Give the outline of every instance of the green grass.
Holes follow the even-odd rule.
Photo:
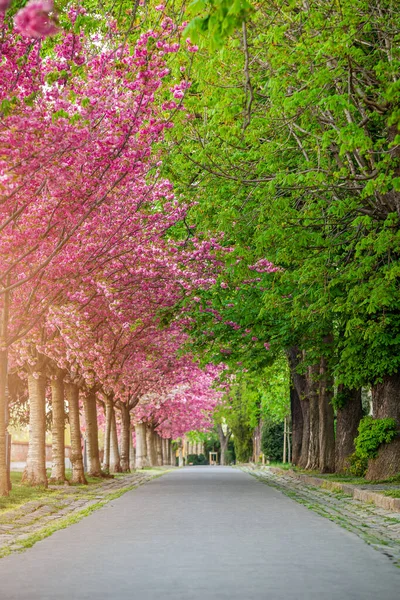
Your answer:
[[[332,481],[337,481],[343,483],[347,483],[357,485],[364,485],[387,484],[400,484],[400,474],[386,479],[371,481],[367,480],[362,477],[357,477],[345,475],[333,474],[319,474],[318,476],[322,478],[328,479]]]
[[[0,497],[0,514],[19,507],[31,501],[41,500],[55,493],[53,490],[47,490],[42,487],[32,487],[21,484],[22,472],[11,472],[12,489],[8,497]]]
[[[311,471],[292,467],[295,472],[324,479],[335,482],[354,485],[364,485],[387,484],[400,484],[400,474],[386,479],[375,481],[371,481],[367,480],[363,477],[357,477],[350,475],[331,473],[333,474],[322,474],[317,471]],[[275,466],[284,469],[290,468],[289,466],[278,463],[272,464],[269,466]]]
[[[281,470],[291,470],[289,469],[298,470],[292,464],[288,463],[274,462],[270,462],[267,466],[283,469]]]
[[[21,484],[22,472],[11,472],[12,489],[8,497],[0,497],[0,516],[7,512],[17,509],[30,501],[50,501],[54,495],[60,496],[62,494],[63,486],[58,486],[57,489],[47,489],[43,487],[32,486]],[[73,489],[90,490],[90,488],[102,483],[105,479],[101,477],[93,477],[87,476],[88,485],[74,485]],[[66,474],[67,479],[71,477],[72,473],[67,469]],[[121,474],[121,477],[126,476],[126,474]]]
[[[385,496],[396,498],[400,498],[400,489],[394,489],[392,490],[385,490],[384,493]]]

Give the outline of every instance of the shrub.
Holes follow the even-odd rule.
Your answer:
[[[364,476],[368,466],[368,460],[377,457],[379,448],[383,443],[391,443],[397,434],[397,425],[395,419],[389,418],[379,419],[375,419],[371,416],[366,416],[360,422],[358,429],[359,434],[355,439],[355,452],[349,458],[349,470],[352,475],[359,476]]]
[[[347,458],[349,466],[347,470],[352,475],[356,477],[363,477],[367,471],[368,465],[368,458],[360,458],[355,452]]]
[[[186,460],[186,464],[200,465],[204,465],[208,464],[206,457],[202,454],[196,455],[198,454],[189,454]]]
[[[283,445],[284,423],[275,423],[271,421],[266,421],[263,426],[261,444],[261,448],[266,457],[268,457],[270,461],[281,461],[283,453]]]

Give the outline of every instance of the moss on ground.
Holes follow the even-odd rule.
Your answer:
[[[20,551],[22,551],[31,547],[36,543],[50,536],[57,531],[79,522],[85,517],[102,507],[109,502],[118,498],[127,492],[138,486],[136,485],[132,485],[121,489],[113,493],[108,494],[104,499],[66,517],[60,518],[45,526],[20,542],[19,541]]]
[[[12,472],[11,475],[12,489],[8,497],[0,497],[0,515],[6,512],[19,507],[31,501],[37,501],[45,499],[52,496],[54,494],[54,490],[49,490],[42,487],[33,487],[25,485],[21,483],[22,476],[22,472]]]

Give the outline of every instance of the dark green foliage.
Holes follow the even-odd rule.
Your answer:
[[[368,467],[368,458],[363,457],[363,458],[359,457],[355,452],[349,456],[348,460],[349,464],[348,472],[352,475],[356,477],[364,477]]]
[[[361,457],[372,458],[376,458],[379,447],[382,443],[390,443],[396,437],[397,431],[397,425],[395,419],[390,418],[380,419],[375,419],[371,416],[367,416],[361,420],[358,428],[359,434],[355,441],[355,445],[356,453]]]
[[[246,423],[238,421],[232,429],[234,437],[233,438],[235,450],[236,457],[238,462],[248,462],[252,455],[252,431]]]
[[[283,442],[284,426],[283,422],[277,423],[268,420],[263,424],[261,447],[264,454],[270,461],[276,462],[282,460],[283,450]]]
[[[205,465],[209,464],[204,454],[190,454],[187,456],[186,463],[188,465],[193,464],[194,466],[197,465]]]
[[[384,443],[388,444],[393,441],[397,434],[397,425],[395,420],[391,418],[379,419],[375,419],[371,416],[366,416],[361,420],[358,428],[359,434],[355,440],[355,452],[349,457],[350,469],[350,473],[356,476],[363,476],[367,469],[369,459],[377,457],[380,445]]]
[[[236,457],[234,441],[230,439],[228,444],[228,448],[226,454],[226,460],[227,464],[235,464],[236,462]]]

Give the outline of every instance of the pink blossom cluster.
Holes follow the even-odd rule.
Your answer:
[[[276,266],[268,260],[266,259],[259,259],[254,265],[250,265],[248,268],[257,272],[262,273],[272,273],[283,270],[281,268]]]
[[[132,410],[132,419],[152,419],[164,436],[174,437],[192,429],[209,426],[210,415],[220,395],[214,386],[221,370],[211,366],[203,370],[191,355],[182,356],[181,350],[189,341],[180,324],[162,328],[158,313],[172,308],[186,297],[214,285],[221,269],[221,240],[192,236],[188,243],[168,238],[168,231],[185,218],[189,207],[175,199],[171,183],[155,174],[160,158],[157,148],[171,122],[162,101],[169,91],[164,81],[169,72],[165,59],[166,49],[176,52],[180,31],[170,20],[164,19],[161,29],[141,34],[134,49],[113,48],[111,39],[93,49],[93,38],[87,39],[84,35],[61,31],[55,42],[52,55],[42,59],[39,44],[32,44],[30,37],[39,38],[55,32],[56,24],[52,2],[30,2],[18,14],[16,25],[23,36],[6,33],[0,43],[2,58],[0,65],[0,101],[18,95],[19,102],[0,122],[2,202],[0,206],[0,273],[10,284],[11,304],[8,328],[11,365],[23,375],[28,368],[36,370],[39,354],[61,369],[85,391],[94,387]],[[177,82],[171,92],[188,89],[188,82]],[[161,41],[161,48],[154,48],[151,40]],[[72,61],[81,68],[71,70]]]
[[[11,0],[0,0],[0,13],[4,13],[9,7],[11,3]]]
[[[40,38],[54,35],[58,30],[54,8],[54,2],[51,0],[30,0],[25,7],[18,12],[15,17],[15,25],[18,32],[27,37],[34,38]]]
[[[189,37],[188,39],[187,37],[186,42],[188,51],[194,53],[198,51],[199,50],[198,46],[192,43]]]

